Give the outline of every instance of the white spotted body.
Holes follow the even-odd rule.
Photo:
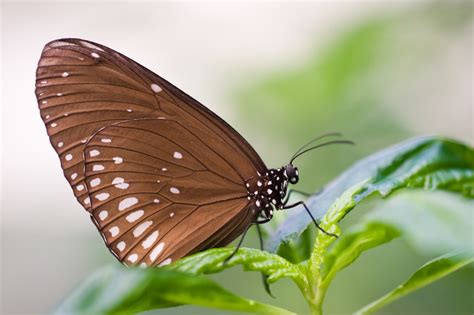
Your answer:
[[[288,182],[295,183],[298,181],[298,170],[290,164],[281,168],[268,170],[266,173],[255,178],[250,179],[246,184],[248,194],[247,198],[253,201],[259,212],[260,216],[266,219],[271,219],[273,215],[273,210],[281,210],[285,205],[283,201],[287,194]]]

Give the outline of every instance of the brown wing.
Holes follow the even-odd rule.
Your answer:
[[[62,39],[46,44],[40,59],[37,71],[36,93],[42,117],[52,144],[59,156],[64,173],[80,203],[89,211],[107,243],[118,258],[132,264],[136,253],[136,263],[156,264],[169,257],[175,259],[192,252],[225,242],[253,220],[254,215],[246,198],[245,180],[266,172],[266,167],[256,152],[241,136],[220,118],[196,101],[157,75],[126,57],[102,45],[79,39]],[[181,148],[171,152],[163,143],[169,144],[169,138]],[[143,243],[150,244],[157,228],[156,247],[144,248]],[[182,188],[178,195],[169,190],[171,183]],[[159,249],[158,244],[164,244],[159,258],[151,260]],[[140,227],[147,230],[135,238],[134,230]],[[169,156],[174,152],[184,155],[181,160]],[[126,244],[122,251],[116,246],[122,241]],[[123,213],[119,207],[132,203]],[[228,223],[237,225],[230,229],[223,228]],[[114,140],[102,137],[105,135],[116,136]],[[154,149],[148,144],[156,141]]]
[[[113,253],[121,260],[129,264],[155,265],[170,259],[174,260],[221,241],[233,232],[235,220],[245,222],[240,229],[254,221],[255,215],[249,210],[250,202],[247,198],[247,191],[239,174],[225,172],[229,164],[223,157],[209,149],[207,141],[196,136],[186,126],[172,118],[166,119],[140,119],[121,122],[104,128],[95,134],[87,144],[85,149],[86,169],[85,175],[87,188],[90,194],[91,213],[105,241]]]
[[[102,45],[79,39],[62,39],[48,43],[43,50],[37,69],[36,92],[41,114],[46,126],[52,144],[59,156],[65,176],[73,188],[74,193],[81,204],[88,210],[87,199],[88,195],[84,182],[84,164],[83,151],[85,142],[102,127],[121,121],[139,118],[173,117],[177,120],[187,125],[191,132],[209,143],[209,150],[219,152],[230,164],[226,172],[240,174],[247,178],[266,171],[266,167],[256,152],[237,132],[215,114],[168,82],[144,67],[113,50]]]

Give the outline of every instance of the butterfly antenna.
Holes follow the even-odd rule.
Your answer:
[[[311,144],[321,139],[332,136],[338,136],[338,137],[342,136],[342,134],[338,132],[329,132],[324,134],[323,134],[316,137],[306,143],[297,150],[292,157],[291,160],[293,160],[298,153],[302,150],[309,146]]]
[[[356,144],[352,141],[348,140],[332,140],[334,141],[329,141],[309,148],[302,151],[293,156],[291,160],[290,159],[290,164],[298,157],[307,152],[324,146],[335,144],[348,144],[352,145]]]

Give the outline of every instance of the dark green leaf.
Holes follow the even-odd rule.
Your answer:
[[[277,254],[285,258],[289,261],[295,264],[299,263],[305,260],[309,257],[312,252],[315,234],[315,229],[309,226],[301,235],[300,237],[294,240],[289,243],[282,243],[278,250]]]
[[[450,140],[431,137],[424,137],[410,140],[394,146],[361,160],[325,187],[323,192],[309,199],[307,203],[315,217],[320,218],[331,208],[330,213],[325,217],[326,223],[330,225],[340,220],[361,201],[376,192],[385,197],[395,190],[402,188],[411,188],[418,187],[432,190],[439,189],[460,192],[470,197],[474,197],[474,149],[464,144]],[[272,236],[268,245],[269,250],[276,251],[282,242],[288,242],[298,238],[311,222],[310,218],[301,208],[293,212]]]
[[[94,274],[72,293],[54,313],[59,314],[116,314],[135,313],[153,309],[189,304],[225,310],[230,310],[263,314],[293,314],[293,313],[273,306],[260,303],[234,295],[205,277],[187,274],[176,271],[152,268],[142,269],[134,268],[126,269],[122,267],[107,267]]]
[[[446,276],[471,263],[474,262],[474,256],[470,253],[462,253],[450,254],[439,257],[428,262],[419,269],[407,280],[396,288],[379,299],[359,310],[356,314],[370,314],[378,310],[384,306],[412,292],[428,285]]]

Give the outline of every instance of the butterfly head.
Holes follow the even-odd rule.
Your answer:
[[[284,175],[292,185],[298,183],[299,179],[299,175],[298,168],[294,166],[290,163],[284,167]]]

